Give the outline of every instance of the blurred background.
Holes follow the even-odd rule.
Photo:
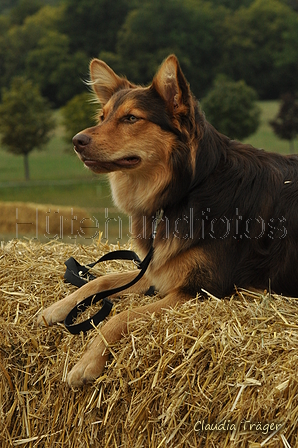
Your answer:
[[[298,0],[133,0],[0,0],[0,241],[16,238],[35,238],[41,241],[59,240],[65,242],[87,244],[98,238],[111,243],[125,243],[130,235],[130,220],[118,212],[112,204],[108,183],[104,176],[97,177],[85,169],[73,152],[71,137],[82,129],[95,124],[94,117],[98,106],[90,101],[90,94],[83,80],[88,80],[88,66],[91,58],[97,57],[106,61],[118,74],[122,74],[135,83],[148,84],[163,59],[171,53],[176,54],[193,92],[201,103],[208,120],[221,132],[269,151],[288,153],[298,151]]]

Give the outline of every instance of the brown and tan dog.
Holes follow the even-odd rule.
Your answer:
[[[218,297],[223,297],[232,293],[235,287],[267,289],[270,281],[274,292],[290,295],[298,295],[297,263],[298,259],[298,174],[298,161],[296,156],[283,156],[267,153],[232,140],[216,131],[206,120],[190,90],[176,58],[173,54],[164,61],[148,88],[137,86],[118,76],[103,61],[93,60],[90,67],[92,86],[102,107],[98,125],[76,135],[73,140],[76,152],[84,164],[95,173],[108,173],[115,205],[132,217],[133,232],[140,256],[144,258],[152,243],[152,223],[158,210],[163,210],[164,216],[157,229],[153,258],[144,277],[128,291],[143,293],[153,284],[164,298],[146,306],[123,312],[111,318],[100,330],[108,345],[120,339],[122,334],[126,333],[128,324],[144,313],[156,313],[208,291]],[[44,318],[49,325],[62,321],[73,307],[87,296],[127,283],[136,276],[136,271],[106,275],[96,279],[44,310],[39,318],[41,324]],[[95,379],[101,374],[108,357],[105,344],[98,335],[86,352],[69,374],[68,381],[71,386],[77,386]]]

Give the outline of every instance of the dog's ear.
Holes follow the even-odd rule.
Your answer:
[[[162,64],[155,76],[152,83],[152,87],[156,89],[159,94],[165,101],[170,112],[174,113],[176,112],[181,113],[189,103],[191,93],[187,82],[180,67],[179,63],[175,55],[170,55]]]
[[[133,86],[124,78],[119,77],[106,63],[102,61],[97,59],[93,59],[90,64],[90,71],[91,81],[90,83],[102,106],[106,104],[114,93],[118,90],[122,88],[129,88]]]

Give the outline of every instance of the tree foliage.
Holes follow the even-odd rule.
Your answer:
[[[224,77],[218,77],[214,84],[213,88],[206,97],[202,103],[202,107],[209,122],[220,132],[234,139],[242,140],[255,132],[259,124],[260,114],[259,108],[256,104],[257,97],[256,92],[243,81],[233,82]]]
[[[103,57],[116,71],[125,75],[133,81],[145,84],[150,81],[158,66],[169,53],[176,53],[192,89],[199,99],[207,93],[218,73],[223,73],[235,81],[243,79],[256,90],[261,98],[279,98],[282,93],[298,90],[298,0],[187,0],[119,0],[112,2],[108,0],[9,0],[2,0],[0,7],[0,62],[0,88],[7,87],[14,76],[24,76],[38,84],[42,92],[57,108],[65,104],[74,96],[85,90],[81,79],[86,78],[88,61],[93,57]]]
[[[282,95],[282,100],[279,111],[276,118],[270,122],[270,124],[277,135],[282,139],[288,140],[290,145],[290,152],[294,152],[294,140],[298,134],[298,101],[295,95],[289,93]]]
[[[12,8],[17,5],[18,1],[19,0],[1,0],[0,7],[0,12],[1,14],[7,12],[5,11],[9,11]]]
[[[214,6],[215,7],[219,5],[224,6],[232,10],[236,10],[239,9],[240,4],[239,0],[211,0],[211,1]],[[250,6],[253,1],[254,0],[241,0],[241,5],[242,7],[246,7]]]
[[[65,6],[64,15],[65,19],[60,25],[61,32],[70,36],[71,46],[71,51],[81,50],[86,53],[89,57],[93,57],[101,51],[114,51],[117,40],[117,34],[123,23],[128,12],[131,8],[131,2],[128,0],[119,0],[115,1],[107,0],[65,0]]]
[[[71,55],[69,47],[69,37],[54,30],[49,30],[41,37],[36,46],[28,55],[26,62],[26,73],[31,73],[31,79],[39,85],[43,95],[51,99],[55,106],[60,106],[64,104],[78,92],[83,89],[82,78],[87,77],[87,73],[89,60],[85,53],[79,51]]]
[[[21,26],[11,26],[7,32],[0,35],[0,67],[2,66],[2,77],[0,68],[0,84],[5,87],[9,86],[10,79],[17,75],[24,76],[38,84],[43,94],[57,107],[63,105],[76,94],[84,89],[81,79],[87,77],[88,63],[89,59],[85,53],[78,51],[74,53],[70,53],[70,40],[68,36],[60,33],[58,29],[63,16],[63,8],[46,6],[33,15],[26,18]]]
[[[11,79],[16,76],[24,76],[29,79],[32,79],[32,73],[26,70],[27,60],[30,56],[30,52],[34,51],[40,40],[51,30],[55,30],[62,15],[62,9],[52,8],[47,6],[39,10],[36,14],[27,17],[22,25],[18,26],[11,26],[8,31],[3,33],[0,37],[0,65],[3,71],[3,76],[0,81],[1,87],[9,87]]]
[[[25,179],[29,179],[28,155],[34,149],[43,149],[45,143],[49,140],[50,132],[54,126],[54,122],[48,101],[41,96],[38,87],[33,85],[32,81],[19,77],[13,79],[10,90],[4,90],[0,107],[0,131],[2,143],[7,150],[15,155],[24,155]]]
[[[228,17],[226,25],[225,48],[222,65],[222,72],[228,75],[234,80],[243,79],[250,85],[255,88],[261,98],[277,98],[286,89],[298,86],[297,82],[298,68],[293,57],[295,52],[297,62],[298,34],[298,15],[282,2],[278,0],[256,0],[247,8],[241,8]],[[294,71],[290,74],[289,69],[292,64]],[[289,57],[286,64],[281,61]]]
[[[141,83],[148,83],[163,59],[171,53],[175,53],[179,60],[193,91],[197,96],[201,96],[208,90],[215,75],[217,65],[221,55],[221,35],[222,29],[221,24],[225,11],[221,8],[214,9],[209,3],[202,2],[193,4],[187,1],[183,2],[179,0],[145,0],[141,7],[136,8],[129,13],[118,35],[117,52],[122,62],[123,71],[127,77]]]
[[[40,0],[19,0],[19,2],[12,8],[10,12],[10,16],[11,24],[16,25],[20,25],[24,22],[27,17],[33,15],[41,8],[42,4]]]

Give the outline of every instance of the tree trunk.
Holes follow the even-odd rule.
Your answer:
[[[28,153],[24,154],[24,166],[25,176],[25,180],[28,181],[30,180],[29,170],[29,166]]]

